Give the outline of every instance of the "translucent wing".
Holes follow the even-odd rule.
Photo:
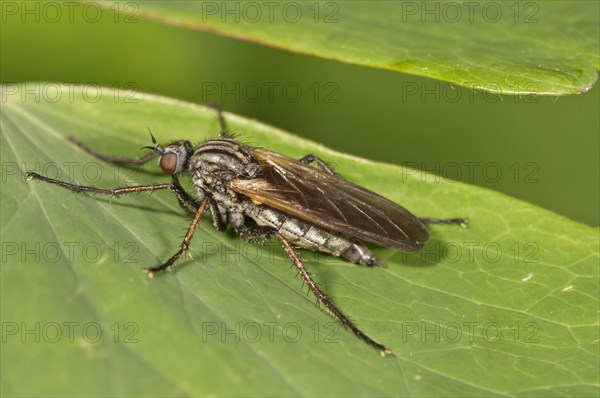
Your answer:
[[[375,193],[334,175],[326,173],[316,168],[280,154],[260,148],[253,148],[252,153],[264,167],[259,178],[247,180],[237,179],[233,181],[231,186],[233,190],[250,198],[254,203],[267,205],[304,220],[330,230],[334,230],[353,237],[383,246],[398,248],[405,250],[416,250],[423,246],[428,239],[428,233],[421,221],[401,206]]]

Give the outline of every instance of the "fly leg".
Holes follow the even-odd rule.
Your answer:
[[[302,262],[299,257],[285,237],[278,233],[276,235],[286,252],[301,275],[304,281],[308,286],[319,302],[323,303],[340,321],[343,325],[349,329],[359,338],[368,344],[379,350],[380,355],[384,356],[392,353],[390,349],[372,339],[355,326],[332,302],[316,284]]]
[[[160,266],[144,269],[149,277],[153,277],[156,273],[161,272],[173,266],[177,259],[178,259],[188,250],[195,231],[202,217],[208,206],[209,198],[205,196],[196,210],[195,215],[184,237],[179,250],[164,263]]]
[[[29,180],[39,180],[68,189],[75,192],[81,192],[114,196],[118,196],[131,193],[148,191],[152,192],[156,190],[169,189],[174,192],[181,206],[186,210],[192,212],[196,212],[198,208],[198,202],[187,193],[180,185],[178,180],[175,176],[172,183],[155,184],[105,189],[71,183],[46,177],[34,172],[26,172],[26,178]]]
[[[218,204],[214,200],[211,196],[208,203],[208,204],[213,220],[213,224],[216,229],[220,231],[224,231],[227,227],[227,223],[225,215],[225,209],[220,208]]]
[[[468,218],[443,219],[433,218],[419,218],[420,221],[425,224],[457,224],[465,228],[468,226]]]
[[[231,135],[227,127],[223,114],[222,110],[218,105],[210,103],[204,103],[204,105],[215,110],[217,113],[218,118],[220,127],[219,137],[228,137]]]
[[[185,210],[191,213],[196,213],[198,209],[200,202],[195,199],[184,190],[181,186],[177,177],[173,175],[173,191],[176,195],[180,206]],[[213,220],[213,224],[216,229],[223,232],[227,227],[225,218],[223,213],[216,202],[211,198],[209,198],[208,206]]]
[[[171,189],[175,194],[181,207],[185,210],[191,213],[195,213],[199,206],[199,202],[185,191],[181,185],[177,176],[173,175],[172,178],[172,185]]]
[[[142,156],[138,158],[126,158],[118,157],[107,155],[97,152],[86,146],[76,139],[72,137],[68,137],[68,141],[75,145],[87,153],[98,159],[102,160],[106,162],[121,165],[142,165],[153,159],[154,159],[161,155],[157,152],[153,152]],[[150,132],[154,145],[156,141]]]
[[[69,183],[43,176],[34,172],[27,171],[25,176],[29,180],[38,180],[57,185],[75,192],[84,192],[96,194],[101,194],[113,196],[117,196],[135,192],[152,191],[164,189],[173,189],[173,183],[169,183],[145,185],[134,186],[109,189],[96,188],[96,187]]]
[[[316,162],[320,169],[324,171],[333,176],[337,175],[335,171],[324,161],[318,157],[312,154],[308,154],[303,157],[299,159],[299,162],[306,164],[309,164],[313,162]]]
[[[191,210],[195,207],[195,215],[181,245],[181,248],[165,263],[157,267],[149,268],[145,269],[149,276],[153,277],[155,273],[165,270],[173,265],[177,259],[181,257],[189,247],[191,240],[199,222],[207,207],[209,199],[206,195],[199,204],[183,190],[176,179],[170,183],[137,186],[108,189],[104,189],[76,184],[69,183],[43,176],[33,172],[27,172],[26,176],[29,181],[34,179],[57,185],[75,192],[84,192],[114,196],[136,192],[151,191],[163,189],[170,189],[175,192],[183,207],[187,206]]]

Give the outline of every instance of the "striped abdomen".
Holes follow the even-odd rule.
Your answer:
[[[368,265],[381,265],[372,252],[363,244],[333,231],[329,231],[310,223],[292,217],[276,209],[263,205],[250,205],[246,211],[247,216],[251,217],[259,225],[271,227],[290,241],[301,247],[315,251],[325,252],[337,256],[341,256],[354,263]]]

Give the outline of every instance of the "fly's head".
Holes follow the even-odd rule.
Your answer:
[[[158,144],[155,139],[151,134],[153,145],[145,147],[153,150],[160,155],[159,166],[164,173],[171,175],[177,175],[187,168],[188,161],[192,153],[193,148],[190,142],[186,140],[176,141],[164,147]]]

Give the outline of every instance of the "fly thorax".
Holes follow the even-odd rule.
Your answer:
[[[236,179],[250,179],[256,177],[260,171],[260,167],[257,160],[250,154],[250,148],[236,141],[225,139],[215,139],[206,142],[197,147],[190,159],[188,165],[190,173],[197,188],[215,194],[235,196],[234,192],[229,189],[230,182]]]

